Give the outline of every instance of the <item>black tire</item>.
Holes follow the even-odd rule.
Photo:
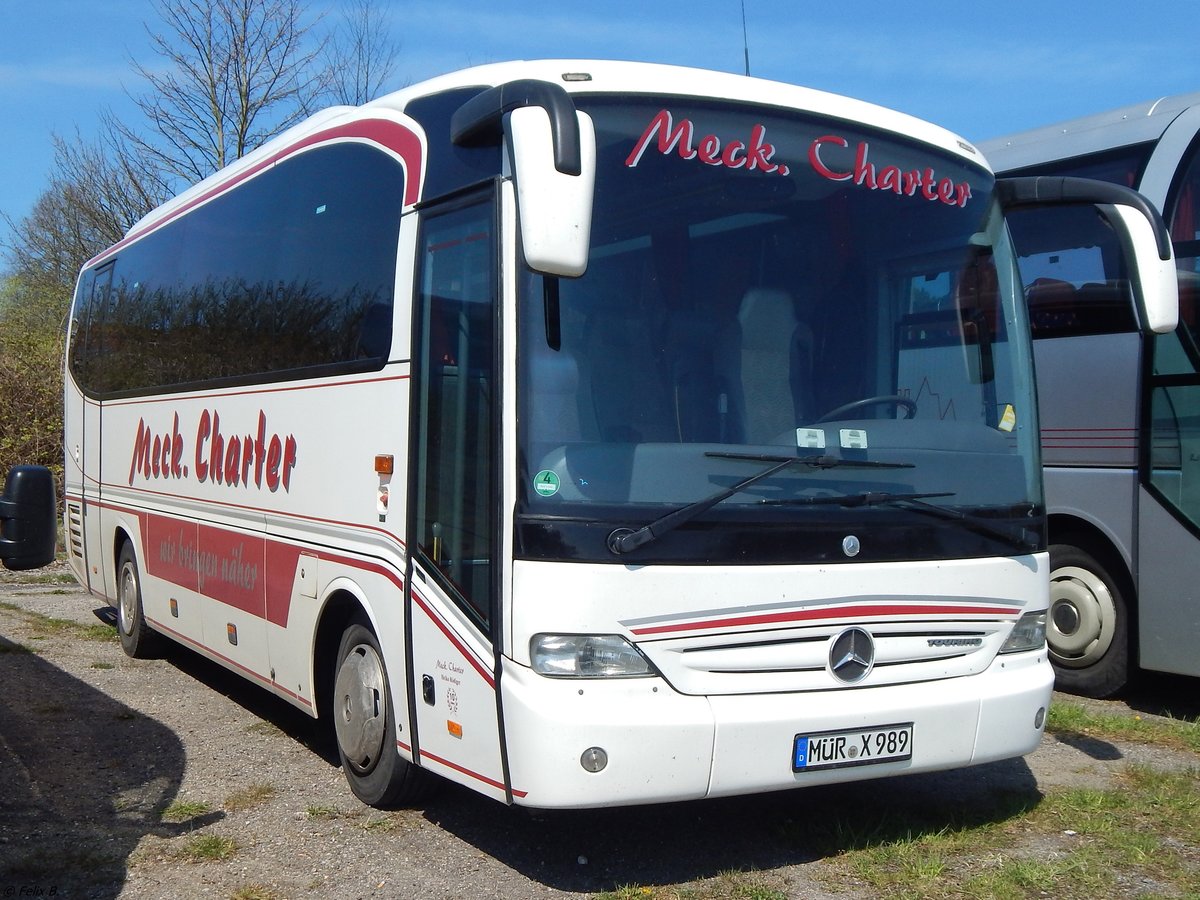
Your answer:
[[[154,657],[161,648],[161,638],[147,623],[144,616],[138,564],[131,544],[127,542],[123,545],[119,558],[117,572],[117,629],[123,650],[129,657],[141,659]]]
[[[336,743],[344,774],[354,794],[366,804],[379,808],[387,808],[414,801],[425,793],[426,774],[399,755],[396,743],[395,718],[386,668],[376,635],[365,624],[355,620],[343,632],[333,673],[332,714]]]
[[[1047,632],[1049,654],[1056,671],[1056,686],[1059,690],[1094,698],[1108,697],[1126,685],[1129,673],[1129,614],[1121,584],[1097,557],[1088,551],[1070,544],[1051,544],[1050,549],[1051,585]]]

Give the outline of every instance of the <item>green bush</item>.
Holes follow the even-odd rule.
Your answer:
[[[42,289],[11,276],[0,291],[0,478],[12,466],[18,464],[38,464],[47,466],[55,473],[61,490],[63,470],[62,438],[63,412],[62,363],[64,340],[62,329],[67,300],[52,288]]]

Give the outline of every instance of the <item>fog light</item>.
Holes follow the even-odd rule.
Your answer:
[[[584,751],[580,759],[580,763],[585,770],[591,773],[597,773],[601,771],[606,767],[608,760],[606,751],[598,747],[591,747]]]
[[[1040,729],[1044,724],[1046,711],[1045,708],[1040,708],[1035,715],[1034,725],[1035,723],[1035,729]]]

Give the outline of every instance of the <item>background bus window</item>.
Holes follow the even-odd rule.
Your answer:
[[[1198,339],[1197,293],[1200,289],[1198,263],[1200,256],[1200,144],[1190,149],[1191,159],[1175,187],[1169,222],[1178,268],[1180,309],[1179,325],[1173,333],[1153,337],[1154,366],[1152,379],[1150,452],[1150,482],[1167,501],[1196,528],[1200,528],[1200,349]]]
[[[1132,297],[1119,243],[1113,231],[1094,208],[1081,206],[1014,211],[1007,218],[1018,256],[1034,339],[1131,332],[1137,330]],[[1077,241],[1070,246],[1062,246],[1063,235],[1074,235]]]

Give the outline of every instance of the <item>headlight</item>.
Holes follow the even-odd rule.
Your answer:
[[[530,640],[530,654],[534,671],[546,676],[588,678],[645,676],[655,674],[649,663],[631,643],[619,635],[572,635],[538,634]]]
[[[1044,647],[1046,642],[1046,610],[1025,613],[1018,621],[999,652],[1008,653],[1040,649]]]

